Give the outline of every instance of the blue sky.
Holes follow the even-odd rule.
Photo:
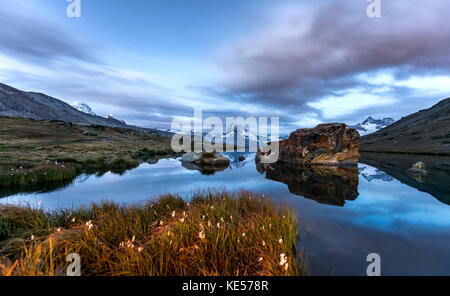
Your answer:
[[[382,1],[382,18],[370,19],[366,14],[367,1],[361,0],[330,1],[248,0],[81,0],[82,18],[67,18],[65,9],[69,3],[64,0],[0,0],[0,81],[23,90],[42,92],[70,103],[79,102],[88,103],[98,115],[111,114],[132,124],[150,127],[168,128],[172,119],[193,117],[193,107],[201,107],[207,115],[224,116],[279,116],[285,132],[301,127],[310,127],[322,122],[345,122],[351,124],[364,120],[368,116],[398,118],[431,106],[450,95],[450,27],[447,20],[450,5],[449,1],[434,1],[430,4],[416,0]]]

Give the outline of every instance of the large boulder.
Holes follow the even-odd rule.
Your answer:
[[[279,162],[283,163],[300,164],[306,165],[313,164],[328,165],[351,164],[356,164],[359,156],[358,146],[359,138],[359,134],[354,128],[347,128],[346,124],[338,123],[331,123],[327,124],[321,124],[314,128],[308,129],[299,129],[293,132],[288,139],[279,142]],[[260,157],[263,152],[259,151],[257,157]]]

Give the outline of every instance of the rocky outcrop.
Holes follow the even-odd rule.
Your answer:
[[[338,123],[331,123],[329,124],[321,124],[314,128],[310,129],[299,129],[293,132],[288,139],[279,142],[279,158],[278,162],[283,163],[309,165],[313,164],[326,165],[351,164],[356,164],[359,156],[358,145],[359,134],[355,129],[349,128],[344,124]],[[257,160],[264,152],[258,151]]]

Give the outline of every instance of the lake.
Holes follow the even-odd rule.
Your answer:
[[[223,171],[208,175],[183,165],[178,159],[162,159],[153,164],[146,163],[121,175],[109,173],[101,175],[80,175],[71,183],[50,187],[36,188],[27,192],[0,191],[0,203],[27,203],[49,209],[78,207],[103,200],[111,200],[122,203],[138,203],[166,193],[176,193],[187,196],[197,189],[214,188],[235,191],[243,189],[262,193],[273,198],[276,202],[287,203],[298,212],[300,223],[300,234],[298,240],[298,248],[308,260],[311,274],[316,275],[366,275],[367,254],[378,253],[381,257],[381,275],[450,275],[450,211],[448,189],[448,170],[436,170],[436,176],[432,170],[427,177],[402,175],[396,170],[398,160],[389,160],[392,166],[387,165],[385,169],[376,168],[380,162],[370,159],[353,169],[327,168],[301,169],[274,165],[266,167],[256,166],[253,153],[230,153],[231,165]],[[447,160],[434,157],[433,161],[446,164]],[[246,156],[244,161],[238,162],[239,155]]]

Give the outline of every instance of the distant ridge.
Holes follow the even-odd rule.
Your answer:
[[[42,120],[57,120],[82,125],[99,125],[145,131],[157,131],[152,129],[148,129],[130,125],[128,125],[124,122],[111,117],[107,118],[83,112],[72,106],[60,100],[41,93],[21,91],[5,84],[0,83],[0,116],[28,118]],[[170,135],[171,133],[158,131],[159,134]]]
[[[360,138],[360,151],[373,152],[408,153],[446,155],[450,155],[450,98],[441,101],[429,109],[423,110],[405,117],[387,127],[382,129],[377,132]]]

